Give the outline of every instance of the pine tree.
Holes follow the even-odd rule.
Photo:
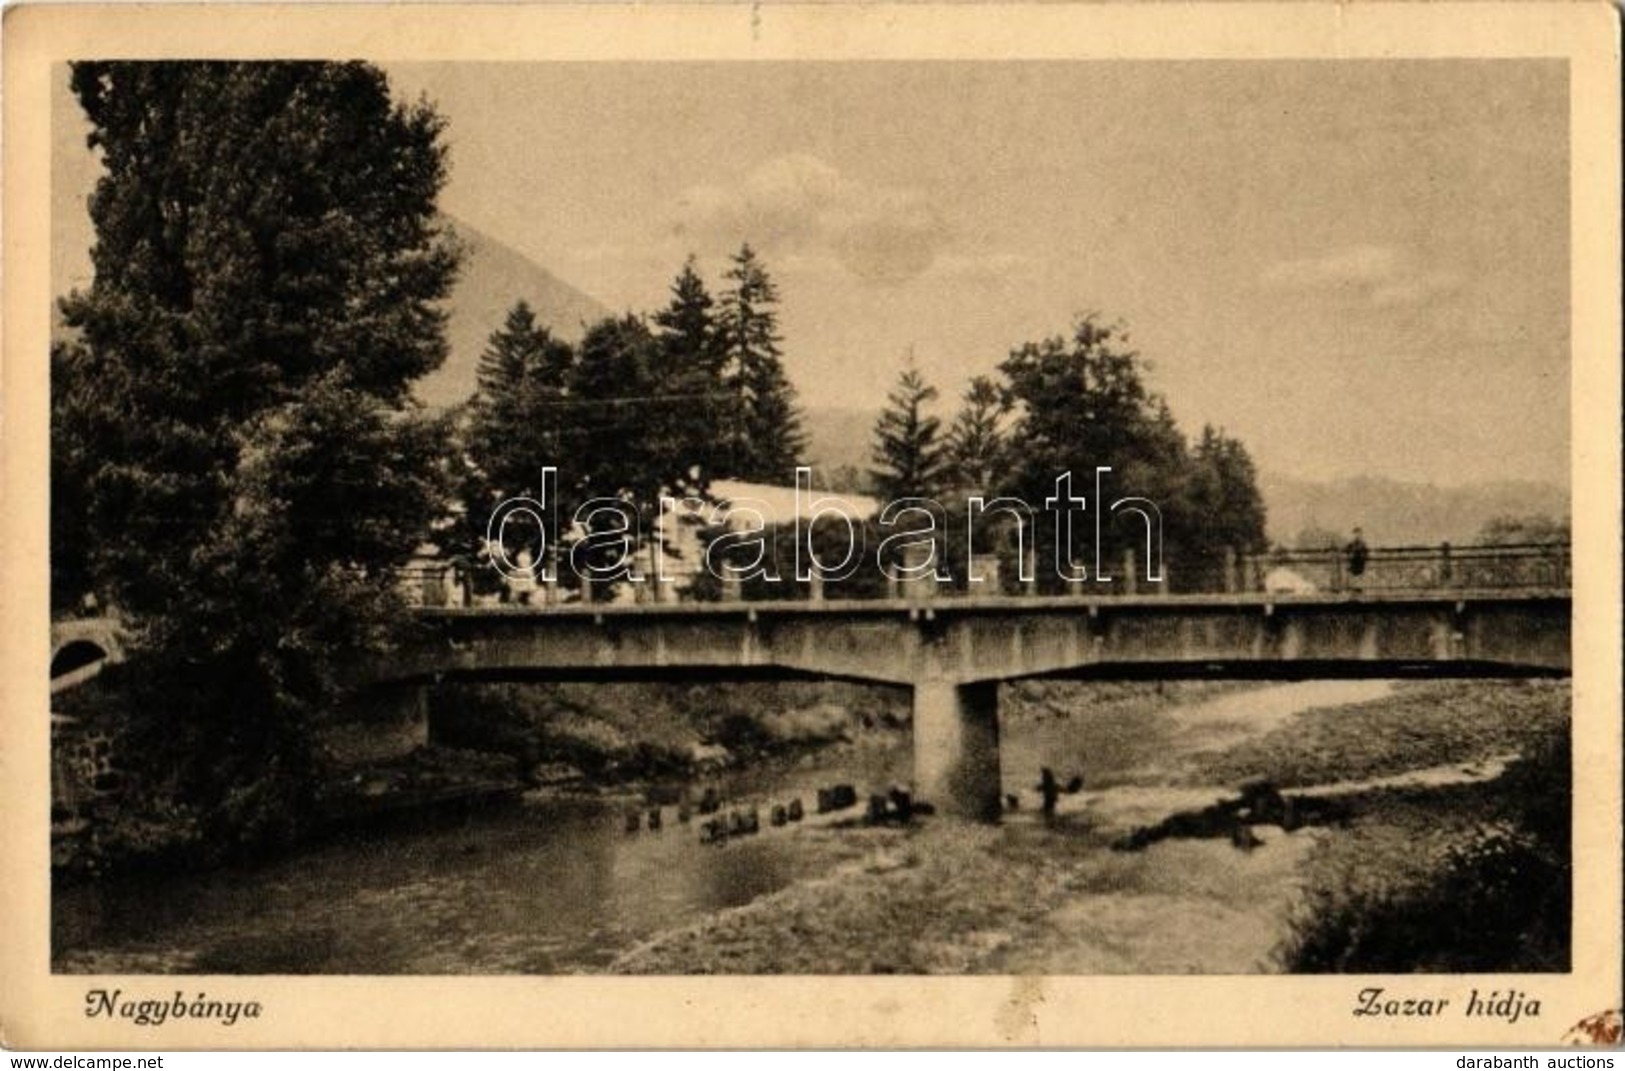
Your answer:
[[[668,401],[661,416],[689,430],[682,447],[685,478],[691,469],[697,477],[682,480],[688,491],[701,492],[711,477],[721,472],[728,462],[727,422],[730,414],[729,395],[723,372],[726,355],[713,299],[696,269],[694,257],[690,255],[671,287],[671,302],[653,316],[661,346],[663,363],[659,376],[661,391]]]
[[[507,314],[503,326],[491,335],[477,367],[477,387],[471,405],[468,447],[471,459],[484,476],[490,493],[504,497],[537,494],[542,467],[561,464],[566,386],[575,355],[568,344],[553,337],[545,326],[538,324],[529,304],[521,300]]]
[[[541,479],[545,466],[562,466],[565,429],[570,416],[566,386],[576,358],[571,347],[538,322],[528,303],[520,299],[507,313],[503,325],[491,334],[476,369],[476,392],[463,410],[459,426],[463,450],[457,481],[464,508],[462,526],[444,548],[471,565],[483,561],[492,513],[505,500],[516,497],[536,498],[542,493]],[[475,590],[487,594],[500,588],[500,578],[494,571],[480,569],[471,574]],[[517,555],[518,544],[535,533],[522,527],[505,533]]]
[[[572,464],[566,498],[617,498],[636,508],[647,534],[658,509],[658,497],[681,481],[686,455],[685,444],[695,430],[663,388],[661,343],[641,318],[630,314],[604,320],[589,327],[579,349],[579,357],[570,382],[570,426],[564,438],[564,449]]]
[[[1003,476],[1005,467],[1005,444],[1001,425],[1008,408],[993,380],[984,375],[973,378],[962,399],[962,404],[948,433],[945,454],[946,478],[958,488],[972,494],[991,495]]]
[[[696,269],[695,259],[691,254],[671,286],[671,298],[667,306],[654,315],[664,349],[670,359],[713,375],[719,374],[725,355],[721,347],[714,300]]]
[[[732,472],[737,478],[766,483],[789,483],[805,447],[795,393],[784,371],[776,315],[777,289],[749,244],[742,246],[725,277],[733,284],[724,296],[720,325],[725,363],[724,381],[732,398],[733,410],[726,435]]]
[[[394,621],[391,567],[409,555],[445,502],[439,467],[445,432],[409,402],[409,384],[445,358],[443,310],[459,257],[434,208],[446,174],[441,121],[428,105],[394,105],[383,73],[362,63],[88,62],[71,65],[71,81],[105,168],[92,199],[94,282],[62,303],[74,341],[60,354],[52,434],[72,437],[93,463],[61,477],[79,480],[90,577],[136,627],[145,734],[163,745],[180,795],[222,840],[268,834],[286,823],[309,788],[310,720],[334,706],[343,666],[387,641]]]
[[[875,426],[872,459],[875,466],[870,472],[874,488],[884,502],[907,498],[934,498],[941,492],[944,473],[944,445],[939,441],[940,419],[924,414],[924,407],[937,397],[937,392],[911,363],[900,375]]]

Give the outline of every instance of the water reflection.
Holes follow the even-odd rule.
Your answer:
[[[53,900],[53,946],[58,971],[86,973],[560,973],[599,970],[642,941],[829,870],[865,852],[864,839],[807,824],[769,828],[766,805],[799,796],[810,807],[817,785],[846,780],[863,790],[908,777],[910,753],[906,734],[888,742],[737,773],[723,783],[728,796],[762,805],[763,832],[718,846],[700,843],[698,821],[682,826],[668,806],[664,831],[627,834],[620,801],[586,798],[527,803],[410,828],[345,836],[267,865],[165,879],[128,879],[60,890]],[[1031,789],[1041,766],[1082,774],[1092,790],[1133,778],[1167,756],[1268,729],[1304,706],[1378,698],[1391,686],[1381,681],[1281,685],[1133,718],[1094,711],[1083,701],[1064,718],[1011,725],[1002,745],[1006,792]],[[1026,816],[1004,832],[1019,837]]]
[[[325,973],[558,973],[602,968],[627,948],[660,932],[749,901],[852,857],[859,850],[834,832],[807,828],[773,830],[718,846],[700,844],[698,824],[680,825],[669,807],[663,832],[624,833],[621,801],[586,798],[528,802],[422,828],[346,836],[261,867],[228,869],[168,880],[130,879],[61,890],[54,899],[53,931],[58,970],[70,972]],[[815,784],[851,771],[807,765],[742,773],[724,787],[734,800],[749,795],[761,804],[799,794],[810,800]],[[889,777],[907,761],[905,740],[864,759],[868,776]]]

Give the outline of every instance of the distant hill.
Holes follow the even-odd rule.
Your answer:
[[[446,407],[467,399],[475,390],[477,362],[490,334],[500,327],[509,309],[519,298],[528,301],[540,322],[571,342],[580,341],[585,326],[610,314],[610,310],[507,245],[460,220],[447,217],[466,249],[462,270],[449,301],[448,343],[451,351],[442,367],[424,378],[415,387],[416,396],[432,407]]]
[[[1504,481],[1445,486],[1401,481],[1383,477],[1359,477],[1327,481],[1309,481],[1267,472],[1260,473],[1260,485],[1268,511],[1268,528],[1270,541],[1292,546],[1299,533],[1312,526],[1345,536],[1355,526],[1362,526],[1366,540],[1373,545],[1431,544],[1446,541],[1459,544],[1473,541],[1485,523],[1496,516],[1542,514],[1561,519],[1570,516],[1569,490],[1554,484],[1526,481]]]
[[[1550,483],[1509,481],[1443,486],[1372,476],[1313,482],[1263,470],[1259,482],[1268,512],[1268,532],[1271,542],[1291,545],[1306,528],[1321,528],[1346,537],[1353,527],[1361,526],[1369,543],[1386,545],[1431,544],[1447,541],[1458,544],[1472,542],[1486,522],[1498,516],[1541,514],[1560,519],[1570,516],[1570,497],[1566,488]],[[850,465],[866,472],[877,410],[812,407],[803,414],[808,440],[808,455],[817,470],[826,471]]]

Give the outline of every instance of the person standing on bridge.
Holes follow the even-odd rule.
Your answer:
[[[1353,530],[1353,537],[1344,549],[1349,579],[1349,586],[1352,591],[1358,592],[1369,554],[1369,549],[1363,538],[1362,528],[1356,526]]]
[[[509,588],[512,599],[522,605],[529,605],[536,587],[534,563],[534,559],[528,547],[521,547],[517,554],[517,571],[509,578]]]

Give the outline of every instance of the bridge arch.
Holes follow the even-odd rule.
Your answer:
[[[100,642],[86,638],[75,638],[62,643],[53,650],[50,667],[50,675],[53,680],[101,662],[108,658],[110,653]]]
[[[53,694],[79,685],[100,673],[105,666],[123,661],[125,654],[122,627],[115,616],[91,618],[65,618],[52,622],[50,631],[51,645],[50,685]]]

